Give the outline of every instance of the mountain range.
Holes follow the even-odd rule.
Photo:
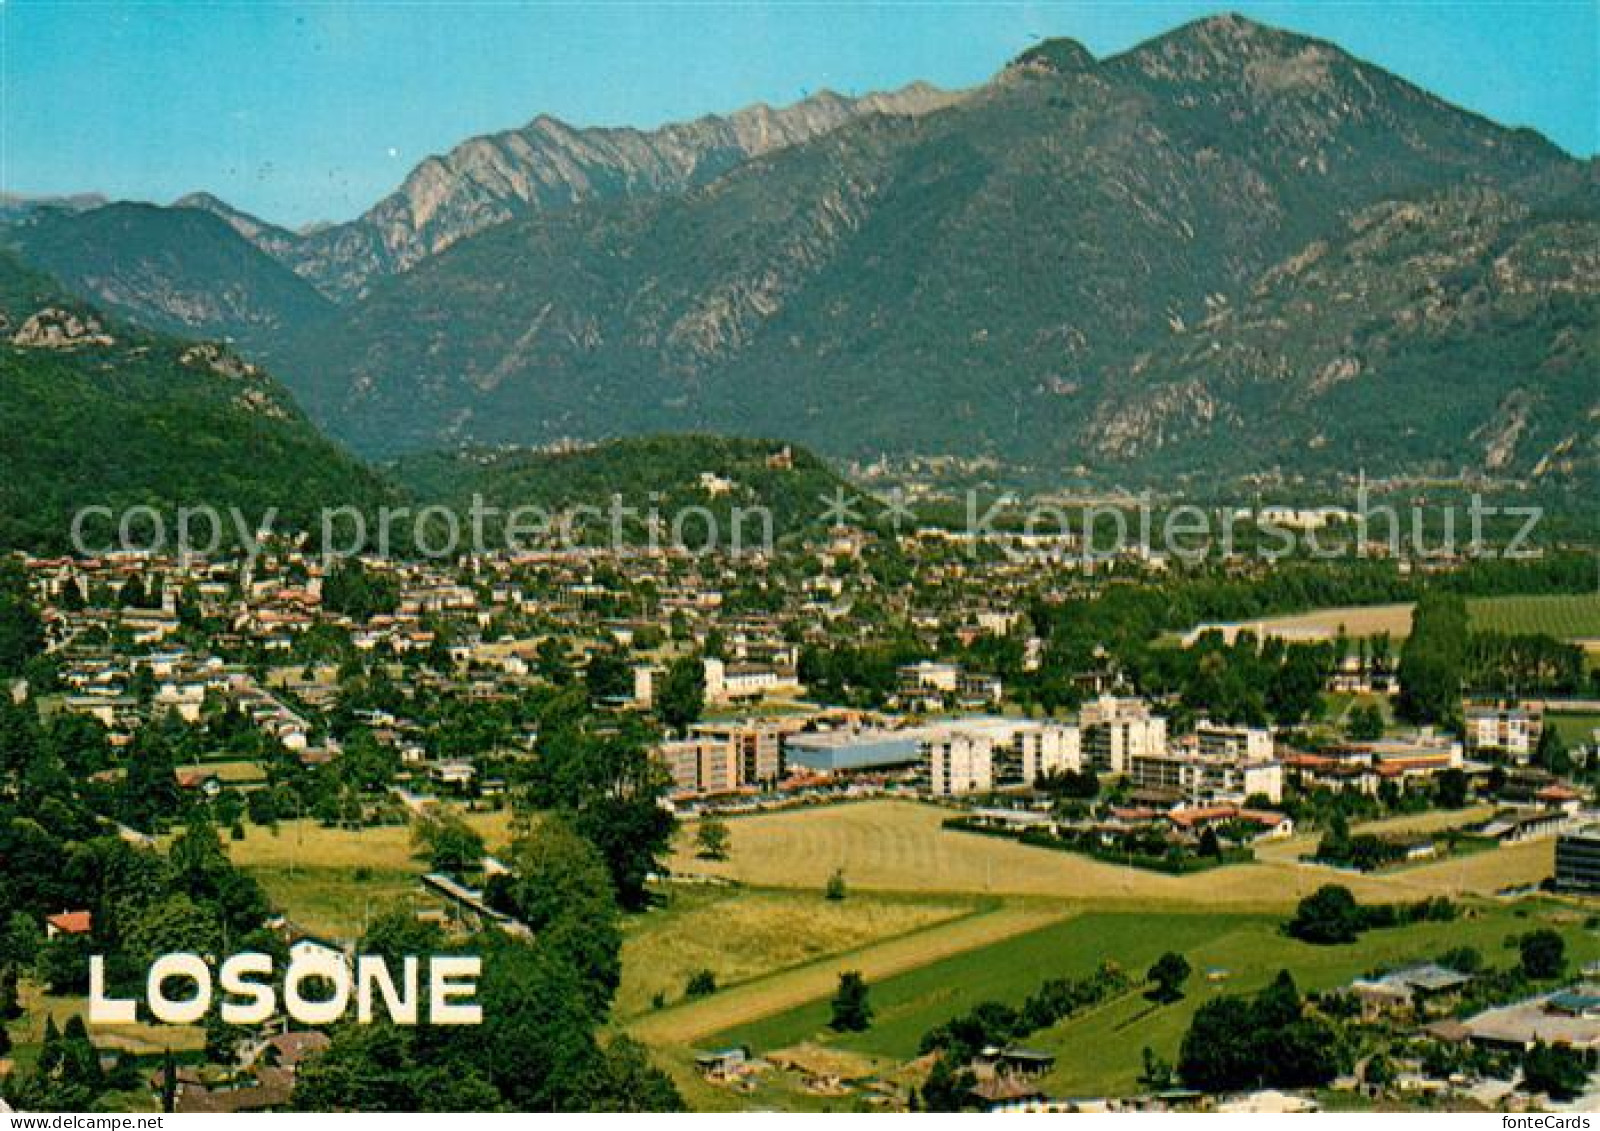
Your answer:
[[[673,431],[780,437],[838,456],[954,453],[1134,482],[1297,477],[1346,473],[1456,474],[1580,485],[1600,467],[1600,173],[1531,132],[1500,127],[1324,42],[1223,15],[1193,23],[1106,60],[1065,39],[1039,44],[978,88],[948,93],[923,85],[859,100],[824,94],[780,111],[762,107],[650,131],[574,128],[544,116],[515,131],[472,140],[417,167],[398,190],[352,223],[293,233],[198,194],[169,207],[29,208],[3,231],[23,256],[117,315],[169,331],[229,337],[247,357],[270,364],[321,425],[368,456],[474,444],[537,444]]]

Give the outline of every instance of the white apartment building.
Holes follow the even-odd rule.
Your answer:
[[[1231,760],[1253,763],[1272,760],[1274,750],[1274,740],[1268,729],[1212,723],[1203,720],[1196,724],[1195,732],[1199,756],[1203,759]]]
[[[902,694],[911,695],[930,693],[955,695],[961,678],[961,668],[958,664],[929,661],[922,661],[917,663],[900,666],[897,673],[899,689]]]
[[[990,780],[993,786],[1031,785],[1042,775],[1081,769],[1083,765],[1081,733],[1076,725],[1063,723],[994,716],[975,716],[928,728],[924,733],[929,734],[957,731],[969,736],[987,738],[991,752]]]
[[[1542,730],[1542,715],[1521,708],[1477,707],[1468,706],[1465,712],[1466,747],[1469,752],[1490,751],[1508,754],[1521,763],[1527,761],[1536,750]]]
[[[1083,753],[1090,766],[1097,771],[1118,774],[1130,773],[1133,758],[1163,754],[1167,745],[1167,726],[1165,718],[1151,713],[1148,705],[1141,699],[1103,696],[1083,706],[1079,717]]]
[[[1068,724],[1047,724],[1033,723],[1018,729],[1014,741],[1020,756],[1021,781],[1029,786],[1043,776],[1081,769],[1083,764],[1082,734],[1079,726]]]
[[[991,791],[994,784],[994,744],[992,736],[980,732],[934,727],[921,740],[922,757],[928,769],[931,792],[938,797]]]
[[[1137,788],[1177,791],[1189,802],[1241,801],[1262,794],[1275,803],[1282,800],[1284,773],[1282,764],[1274,757],[1274,744],[1271,733],[1264,729],[1201,722],[1192,737],[1173,744],[1164,751],[1133,756],[1129,769],[1130,779]]]

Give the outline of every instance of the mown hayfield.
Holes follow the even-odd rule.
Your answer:
[[[1277,636],[1295,640],[1332,639],[1342,630],[1349,637],[1374,636],[1386,633],[1397,640],[1410,634],[1413,607],[1410,602],[1383,605],[1331,607],[1243,622],[1211,623],[1200,625],[1182,637],[1186,645],[1205,630],[1219,629],[1230,642],[1240,631],[1249,631],[1258,637]]]
[[[1081,855],[941,828],[951,811],[936,806],[900,801],[871,801],[736,818],[727,822],[733,844],[729,861],[715,863],[694,859],[692,826],[685,829],[673,867],[678,870],[712,872],[756,886],[821,889],[834,869],[842,869],[850,887],[868,890],[1035,896],[1082,903],[1277,909],[1290,905],[1336,873],[1301,865],[1276,849],[1263,849],[1263,860],[1180,877],[1101,862]],[[1550,842],[1535,842],[1410,869],[1397,875],[1340,877],[1361,896],[1402,899],[1437,893],[1493,892],[1512,884],[1535,882],[1550,874],[1553,850]]]
[[[369,868],[375,871],[424,870],[423,861],[414,856],[410,824],[356,829],[330,828],[310,819],[281,821],[276,828],[245,824],[245,839],[226,841],[232,862],[243,868],[286,868],[312,866],[320,868]],[[483,836],[490,853],[504,849],[510,843],[511,812],[506,810],[489,812],[460,812],[465,821]]]
[[[697,971],[710,969],[723,989],[749,980],[991,908],[994,901],[954,896],[883,895],[860,893],[841,901],[830,901],[816,892],[673,886],[666,890],[664,905],[625,921],[622,980],[612,1012],[624,1019],[649,1010],[658,992],[671,1005],[683,1000],[687,979]]]
[[[831,994],[841,969],[857,969],[870,979],[884,979],[963,953],[976,953],[996,943],[1056,921],[1071,913],[1065,907],[1051,902],[1011,900],[995,908],[943,922],[721,990],[707,997],[637,1016],[626,1024],[630,1033],[653,1046],[679,1046],[699,1043],[720,1030],[757,1021]]]
[[[1157,1007],[1139,989],[1028,1038],[1027,1044],[1057,1053],[1058,1066],[1044,1087],[1049,1094],[1095,1095],[1136,1090],[1142,1050],[1147,1045],[1171,1060],[1194,1011],[1210,995],[1258,990],[1282,969],[1289,969],[1303,990],[1331,989],[1373,968],[1428,958],[1459,944],[1477,946],[1491,962],[1506,962],[1505,938],[1549,921],[1565,934],[1574,964],[1600,955],[1600,945],[1571,915],[1531,913],[1523,919],[1509,906],[1476,904],[1463,920],[1370,932],[1349,947],[1314,947],[1287,938],[1280,933],[1281,917],[1254,914],[1178,913],[1089,913],[874,983],[869,993],[875,1016],[872,1028],[861,1034],[836,1034],[827,1029],[828,1005],[825,997],[769,1018],[710,1035],[705,1045],[744,1043],[765,1051],[812,1041],[876,1058],[886,1066],[911,1058],[924,1032],[985,999],[1017,1005],[1045,978],[1086,976],[1104,959],[1115,960],[1128,971],[1141,972],[1168,948],[1185,954],[1194,970],[1183,1002]],[[1212,968],[1223,972],[1215,983],[1205,977]]]
[[[1549,635],[1560,639],[1600,641],[1600,592],[1572,595],[1518,595],[1469,599],[1468,605],[1474,630]],[[1381,605],[1332,607],[1244,622],[1199,625],[1181,638],[1187,644],[1205,629],[1219,628],[1230,641],[1242,629],[1262,637],[1274,635],[1297,640],[1334,638],[1341,630],[1349,637],[1371,636],[1386,633],[1398,641],[1410,634],[1413,606],[1410,602]]]
[[[1515,634],[1542,634],[1564,639],[1600,638],[1600,592],[1577,595],[1509,596],[1474,600],[1469,603],[1473,628],[1482,631],[1496,631]]]

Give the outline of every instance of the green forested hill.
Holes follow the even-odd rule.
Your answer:
[[[63,295],[55,284],[0,252],[0,486],[0,548],[64,549],[73,512],[87,505],[109,506],[115,511],[141,503],[161,508],[169,517],[177,505],[236,507],[254,521],[269,507],[279,507],[283,525],[307,521],[321,505],[371,506],[391,493],[381,479],[317,432],[276,381],[220,346],[200,344],[129,326]]]
[[[416,499],[454,506],[464,513],[474,495],[503,512],[518,506],[536,506],[551,514],[582,505],[609,509],[613,498],[641,513],[654,506],[667,523],[685,507],[704,507],[716,517],[721,538],[728,534],[732,508],[764,507],[772,513],[774,532],[779,535],[820,527],[826,499],[847,485],[813,454],[795,446],[774,441],[685,435],[629,438],[566,451],[486,451],[405,456],[391,466],[392,473]],[[698,521],[685,525],[685,542],[698,545],[705,527]],[[629,519],[629,536],[637,533],[639,522]]]

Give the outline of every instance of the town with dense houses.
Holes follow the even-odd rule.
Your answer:
[[[1021,1004],[997,1002],[928,1030],[904,1064],[815,1038],[767,1046],[757,1034],[685,1027],[722,995],[714,964],[687,972],[687,989],[656,988],[632,1027],[668,1068],[680,1088],[823,1103],[1054,1110],[1268,1109],[1465,1102],[1514,1111],[1574,1093],[1536,1072],[1578,1072],[1600,1045],[1600,952],[1584,898],[1600,894],[1599,723],[1593,683],[1573,683],[1554,640],[1524,647],[1556,657],[1538,688],[1520,650],[1456,677],[1454,697],[1424,705],[1408,689],[1434,597],[1447,586],[1561,588],[1570,569],[1559,557],[1523,567],[1513,583],[1474,566],[1388,560],[1329,568],[1329,583],[1423,594],[1386,628],[1358,636],[1336,617],[1239,620],[1182,634],[1164,611],[1174,603],[1211,608],[1239,577],[1270,586],[1262,566],[1242,559],[1194,571],[1141,556],[1090,567],[1067,555],[979,561],[938,534],[838,528],[804,544],[756,556],[554,547],[453,561],[322,558],[286,541],[249,556],[30,557],[15,562],[15,599],[35,611],[38,655],[9,686],[10,734],[36,712],[41,745],[82,778],[71,803],[99,816],[127,851],[172,851],[194,839],[254,893],[241,923],[290,955],[309,950],[348,964],[376,931],[539,938],[538,917],[517,893],[530,818],[582,804],[547,764],[552,730],[574,706],[605,723],[586,759],[626,734],[643,794],[672,832],[622,867],[670,953],[676,904],[690,920],[775,895],[824,867],[817,900],[834,915],[864,901],[943,886],[937,872],[906,880],[876,854],[889,842],[931,867],[984,868],[980,892],[1058,891],[1070,898],[1144,891],[1160,910],[1238,875],[1299,909],[1277,929],[1307,949],[1417,932],[1439,941],[1353,959],[1360,975],[1268,986],[1256,1002],[1289,993],[1325,1048],[1318,1063],[1244,1080],[1191,1044],[1256,1040],[1249,1030],[1143,1048],[1135,1086],[1091,1095],[1060,1088],[1062,1046],[1044,1036],[1129,996],[1161,1007],[1233,991],[1231,966],[1170,950],[1145,974],[1107,945],[1083,981],[1041,982]],[[325,1029],[206,1030],[203,1049],[151,1069],[151,1038],[94,1040],[102,1086],[183,1112],[291,1107],[301,1066],[332,1053]],[[100,944],[104,897],[72,886],[68,869],[34,924],[14,915],[6,979],[23,1041],[83,984],[66,960]],[[1458,945],[1446,924],[1494,920],[1523,957],[1507,969],[1497,940]],[[1128,600],[1107,636],[1082,636],[1068,612]],[[835,842],[834,823],[870,813],[863,843]],[[623,948],[622,980],[659,977]],[[61,838],[45,801],[33,837]],[[361,891],[378,871],[385,886],[376,905]],[[12,757],[13,790],[35,789]],[[1533,1048],[1553,1065],[1527,1068]]]
[[[1480,1114],[1508,1128],[1587,1128],[1600,1108],[1600,191],[1596,0],[1270,0],[1212,14],[1169,3],[351,2],[0,4],[0,1123],[71,1130],[163,1128],[166,1115],[229,1116],[820,1114]]]

